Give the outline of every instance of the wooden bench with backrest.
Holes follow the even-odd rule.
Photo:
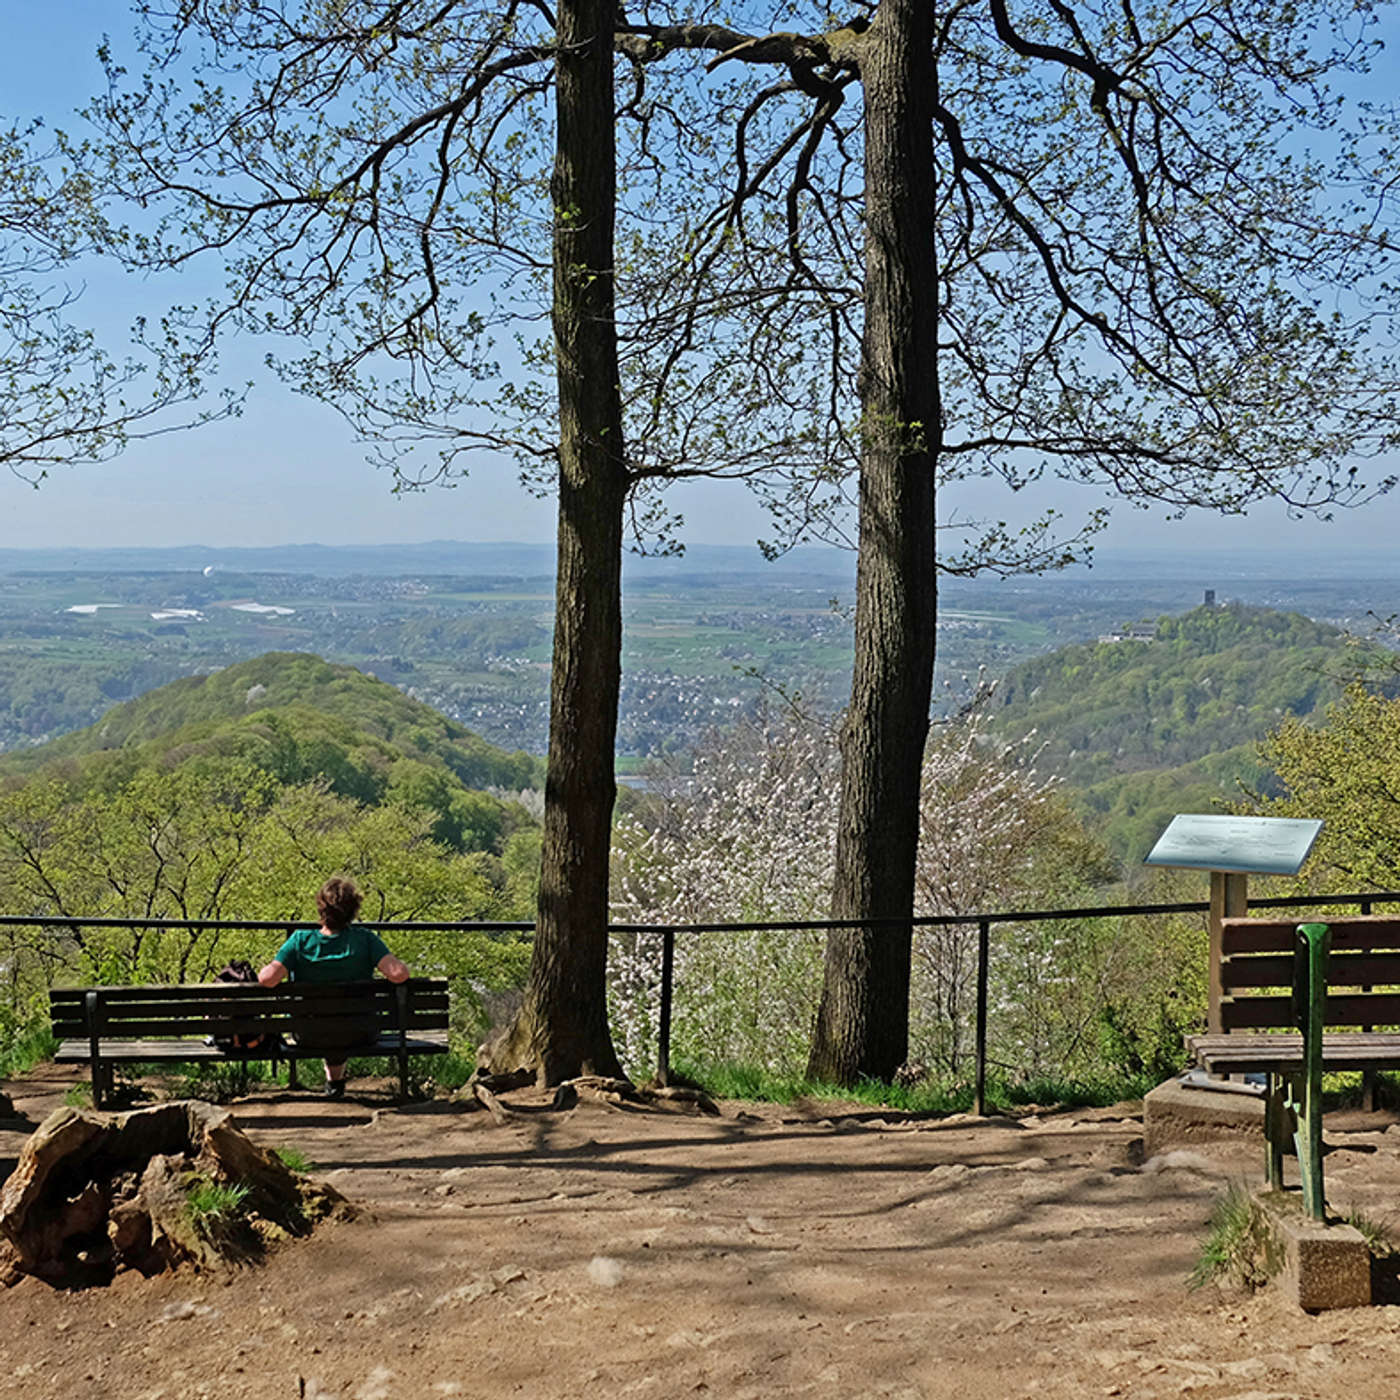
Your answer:
[[[1324,1071],[1400,1069],[1400,917],[1354,916],[1313,923],[1261,918],[1233,918],[1222,921],[1220,1032],[1186,1037],[1197,1065],[1215,1074],[1260,1073],[1267,1075],[1266,1128],[1268,1182],[1274,1188],[1282,1187],[1282,1159],[1292,1137],[1310,1215],[1322,1216],[1321,1076]]]
[[[54,1058],[57,1063],[89,1063],[94,1105],[100,1108],[111,1091],[114,1068],[119,1063],[254,1061],[289,1062],[291,1086],[295,1087],[298,1060],[324,1058],[327,1043],[335,1045],[335,1056],[388,1057],[397,1060],[401,1095],[408,1096],[409,1058],[444,1053],[448,1050],[449,995],[446,979],[412,978],[398,985],[384,980],[328,985],[283,983],[273,989],[245,983],[57,988],[50,992],[51,1030],[60,1043]],[[262,1042],[252,1049],[235,1042],[261,1036]]]

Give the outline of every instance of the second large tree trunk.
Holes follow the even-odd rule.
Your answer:
[[[494,1069],[532,1068],[542,1086],[584,1073],[621,1076],[608,1025],[606,995],[609,853],[615,790],[614,753],[621,656],[621,555],[627,479],[623,448],[614,312],[613,249],[615,190],[612,0],[564,0],[558,18],[556,165],[551,189],[555,208],[553,313],[560,411],[558,560],[545,818],[537,926],[524,1006],[506,1036],[491,1047],[486,1062]]]
[[[883,0],[862,45],[861,69],[865,106],[866,298],[861,387],[863,432],[859,500],[859,547],[852,698],[842,740],[843,769],[832,912],[833,919],[907,919],[911,916],[919,822],[919,788],[932,685],[936,616],[934,509],[936,452],[941,427],[937,369],[937,273],[933,225],[933,7],[924,0]],[[905,926],[832,932],[828,938],[824,983],[808,1070],[812,1078],[848,1085],[863,1076],[887,1080],[907,1056],[911,929]]]

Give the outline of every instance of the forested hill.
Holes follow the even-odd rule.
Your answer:
[[[286,783],[324,776],[342,795],[375,802],[390,783],[425,782],[436,772],[467,789],[536,787],[542,784],[542,764],[525,752],[508,753],[392,686],[348,666],[331,664],[312,654],[270,653],[207,675],[182,678],[109,710],[93,725],[38,747],[0,757],[0,777],[62,772],[65,777],[109,786],[144,768],[171,768],[203,755],[246,759]]]
[[[1125,774],[1194,764],[1210,755],[1252,743],[1289,716],[1306,716],[1340,694],[1342,680],[1363,666],[1357,643],[1337,629],[1300,615],[1229,603],[1157,620],[1151,641],[1120,641],[1070,646],[1016,667],[1003,681],[996,696],[996,722],[1008,733],[1021,734],[1033,728],[1044,747],[1042,765],[1083,788]]]

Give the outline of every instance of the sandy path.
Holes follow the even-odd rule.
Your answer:
[[[1254,1174],[1255,1153],[1222,1152],[1172,1166],[1140,1163],[1140,1122],[1123,1111],[1068,1112],[980,1122],[964,1118],[904,1122],[817,1105],[796,1109],[726,1104],[723,1120],[624,1112],[586,1103],[564,1114],[513,1095],[521,1116],[507,1126],[446,1102],[397,1109],[373,1094],[339,1105],[284,1095],[244,1100],[234,1111],[258,1141],[301,1149],[364,1213],[231,1278],[122,1278],[110,1289],[63,1295],[31,1280],[0,1296],[0,1397],[121,1400],[476,1397],[868,1396],[986,1398],[1111,1396],[1246,1400],[1400,1396],[1400,1307],[1305,1317],[1270,1296],[1244,1298],[1184,1288],[1212,1201],[1229,1178]],[[1383,1117],[1330,1124],[1329,1197],[1385,1217],[1400,1181],[1400,1130]],[[8,1088],[32,1119],[60,1100],[65,1078],[54,1070]],[[0,1132],[0,1157],[13,1156],[24,1134]]]

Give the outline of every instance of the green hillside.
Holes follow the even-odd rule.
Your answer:
[[[1116,859],[1133,867],[1144,859],[1173,815],[1184,812],[1199,813],[1225,812],[1248,792],[1272,793],[1276,783],[1259,758],[1256,745],[1252,743],[1206,755],[1192,764],[1120,775],[1076,792],[1076,804]]]
[[[58,760],[76,760],[81,768],[97,772],[120,753],[121,767],[169,765],[200,753],[235,753],[263,761],[274,771],[323,759],[344,761],[330,750],[364,750],[360,756],[372,769],[405,757],[446,770],[467,788],[540,786],[543,765],[525,752],[508,753],[394,687],[348,666],[334,665],[310,654],[273,652],[207,675],[179,679],[107,711],[97,723],[32,749],[0,756],[0,776],[45,771]]]
[[[1341,674],[1360,666],[1353,642],[1339,630],[1297,614],[1229,604],[1158,619],[1152,641],[1104,642],[1066,647],[1015,668],[1000,685],[995,701],[997,726],[1020,735],[1033,728],[1044,745],[1044,765],[1084,788],[1122,773],[1191,764],[1207,754],[1251,743],[1289,716],[1307,716],[1342,693]]]
[[[994,699],[996,726],[1010,736],[1034,732],[1042,751],[1037,765],[1062,776],[1079,789],[1082,808],[1098,817],[1102,836],[1121,859],[1139,861],[1172,814],[1181,811],[1211,811],[1239,797],[1241,783],[1252,788],[1268,782],[1253,745],[1286,719],[1309,717],[1341,694],[1346,678],[1357,673],[1375,649],[1361,647],[1338,629],[1297,614],[1231,604],[1158,619],[1150,641],[1120,641],[1070,646],[1020,665],[1003,680]]]
[[[531,821],[515,803],[503,803],[481,790],[491,788],[513,791],[542,785],[542,764],[526,753],[500,750],[430,707],[367,674],[305,654],[271,653],[206,676],[183,678],[109,710],[96,724],[35,748],[0,757],[0,778],[12,790],[35,781],[58,781],[72,793],[113,794],[148,773],[207,772],[235,767],[263,772],[279,788],[321,783],[333,794],[368,807],[390,804],[431,816],[433,838],[455,850],[501,852],[510,834]]]

